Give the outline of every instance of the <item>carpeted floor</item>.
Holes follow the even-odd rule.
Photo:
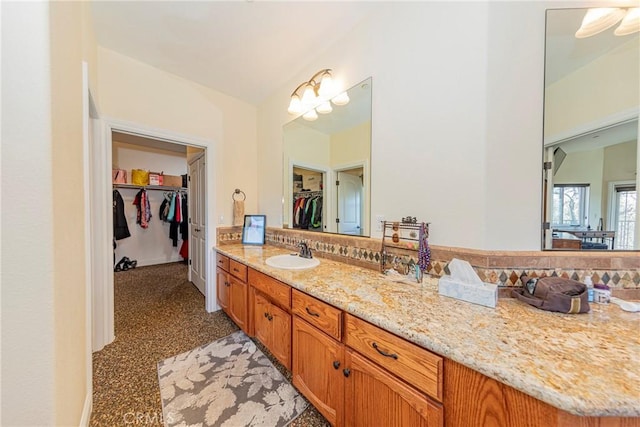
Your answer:
[[[204,297],[187,279],[187,266],[181,262],[141,268],[115,273],[114,287],[115,323],[115,341],[93,355],[93,410],[91,418],[91,426],[150,425],[162,425],[162,415],[157,374],[157,362],[210,342],[234,332],[239,329],[222,311],[207,313],[204,307]],[[329,425],[323,417],[311,406],[292,423],[292,427],[312,426],[316,427]],[[292,376],[258,343],[260,348],[289,381]]]

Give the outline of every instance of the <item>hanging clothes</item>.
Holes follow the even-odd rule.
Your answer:
[[[292,222],[293,228],[310,229],[320,229],[322,226],[322,195],[315,195],[307,193],[308,194],[299,194],[294,198],[293,207],[293,220]]]
[[[182,221],[180,224],[180,231],[182,240],[186,242],[189,238],[189,230],[188,223],[189,219],[188,212],[188,203],[187,196],[185,193],[182,197]]]
[[[125,208],[124,201],[121,195],[118,190],[114,189],[113,192],[113,225],[114,239],[117,240],[123,239],[131,236],[128,226],[125,214]]]
[[[316,196],[312,201],[312,213],[310,221],[310,229],[318,229],[322,227],[322,196]]]
[[[152,218],[149,198],[147,193],[145,189],[141,189],[136,195],[133,203],[137,208],[136,223],[140,225],[143,228],[148,228],[149,222]]]
[[[175,216],[175,210],[176,194],[174,191],[171,196],[168,215],[167,216],[167,221],[172,222]]]

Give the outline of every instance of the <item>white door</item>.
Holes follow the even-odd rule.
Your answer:
[[[189,226],[190,230],[189,235],[189,259],[190,269],[189,274],[191,282],[195,285],[202,294],[205,295],[206,273],[206,250],[205,245],[206,227],[205,220],[206,216],[205,205],[205,195],[206,187],[204,154],[189,164],[189,180],[188,184],[189,190]]]
[[[363,186],[362,177],[341,171],[340,170],[337,175],[338,225],[338,233],[354,235],[361,235],[362,231],[361,222],[362,224],[362,206]]]

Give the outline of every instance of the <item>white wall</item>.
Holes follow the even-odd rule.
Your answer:
[[[363,22],[348,36],[291,79],[289,84],[259,107],[258,128],[260,157],[266,160],[259,165],[260,209],[274,217],[280,213],[279,201],[281,184],[282,125],[290,120],[286,108],[290,91],[320,68],[333,67],[337,80],[342,79],[346,88],[372,75],[373,98],[372,113],[372,216],[383,214],[389,219],[398,219],[408,214],[433,223],[431,243],[455,246],[482,247],[484,243],[485,132],[487,45],[488,20],[486,3],[402,3],[381,5],[382,9]]]
[[[259,165],[260,209],[273,217],[279,215],[282,125],[292,119],[286,111],[291,90],[319,69],[330,67],[346,88],[372,75],[372,217],[382,213],[388,220],[410,215],[431,223],[431,244],[493,250],[539,250],[541,246],[541,212],[545,15],[546,8],[597,6],[605,2],[581,2],[522,1],[518,2],[410,2],[385,5],[292,78],[288,84],[259,106],[258,119],[260,158],[266,160]]]
[[[562,79],[549,86],[545,90],[545,138],[552,140],[560,135],[564,136],[574,134],[576,128],[585,130],[587,125],[615,115],[638,107],[638,101],[640,94],[638,76],[638,72],[640,61],[640,37],[635,37],[616,49],[591,62]],[[592,84],[597,81],[597,85]]]
[[[151,207],[152,217],[148,228],[144,229],[136,224],[137,208],[132,204],[139,189],[118,188],[120,193],[124,200],[125,214],[131,236],[117,241],[116,255],[115,259],[116,263],[124,256],[137,260],[138,266],[151,265],[173,262],[182,260],[179,251],[182,244],[181,233],[178,233],[177,247],[174,247],[169,235],[170,224],[159,219],[159,208],[164,199],[164,191],[152,190],[147,191]],[[186,154],[113,142],[113,164],[127,171],[127,176],[129,183],[131,179],[131,172],[133,168],[144,169],[176,176],[187,174],[187,165]]]
[[[245,203],[245,213],[257,213],[257,190],[256,109],[251,105],[104,48],[98,48],[98,76],[101,114],[105,117],[201,139],[203,145],[207,146],[207,168],[212,179],[206,184],[209,202],[207,218],[212,227],[208,230],[209,241],[215,241],[215,224],[232,225],[232,193],[235,188],[240,188],[247,196]]]
[[[51,213],[53,204],[52,163],[50,51],[49,38],[49,4],[44,2],[31,3],[3,2],[1,22],[2,34],[2,233],[1,340],[2,346],[1,425],[54,425],[54,378],[56,361],[54,355],[54,264],[53,217]]]

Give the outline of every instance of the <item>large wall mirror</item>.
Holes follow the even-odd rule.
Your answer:
[[[638,149],[638,126],[640,67],[640,32],[635,32],[622,36],[614,34],[617,25],[589,37],[577,38],[576,34],[588,9],[558,9],[547,11],[546,24],[544,115],[543,249],[579,250],[583,251],[640,250],[640,202],[637,196],[640,180],[637,172],[640,159]]]
[[[283,166],[283,227],[306,230],[363,236],[370,236],[370,195],[371,111],[372,79],[368,78],[347,90],[349,101],[346,105],[335,105],[330,113],[318,114],[315,120],[309,121],[302,116],[284,125],[283,132],[284,161]]]

